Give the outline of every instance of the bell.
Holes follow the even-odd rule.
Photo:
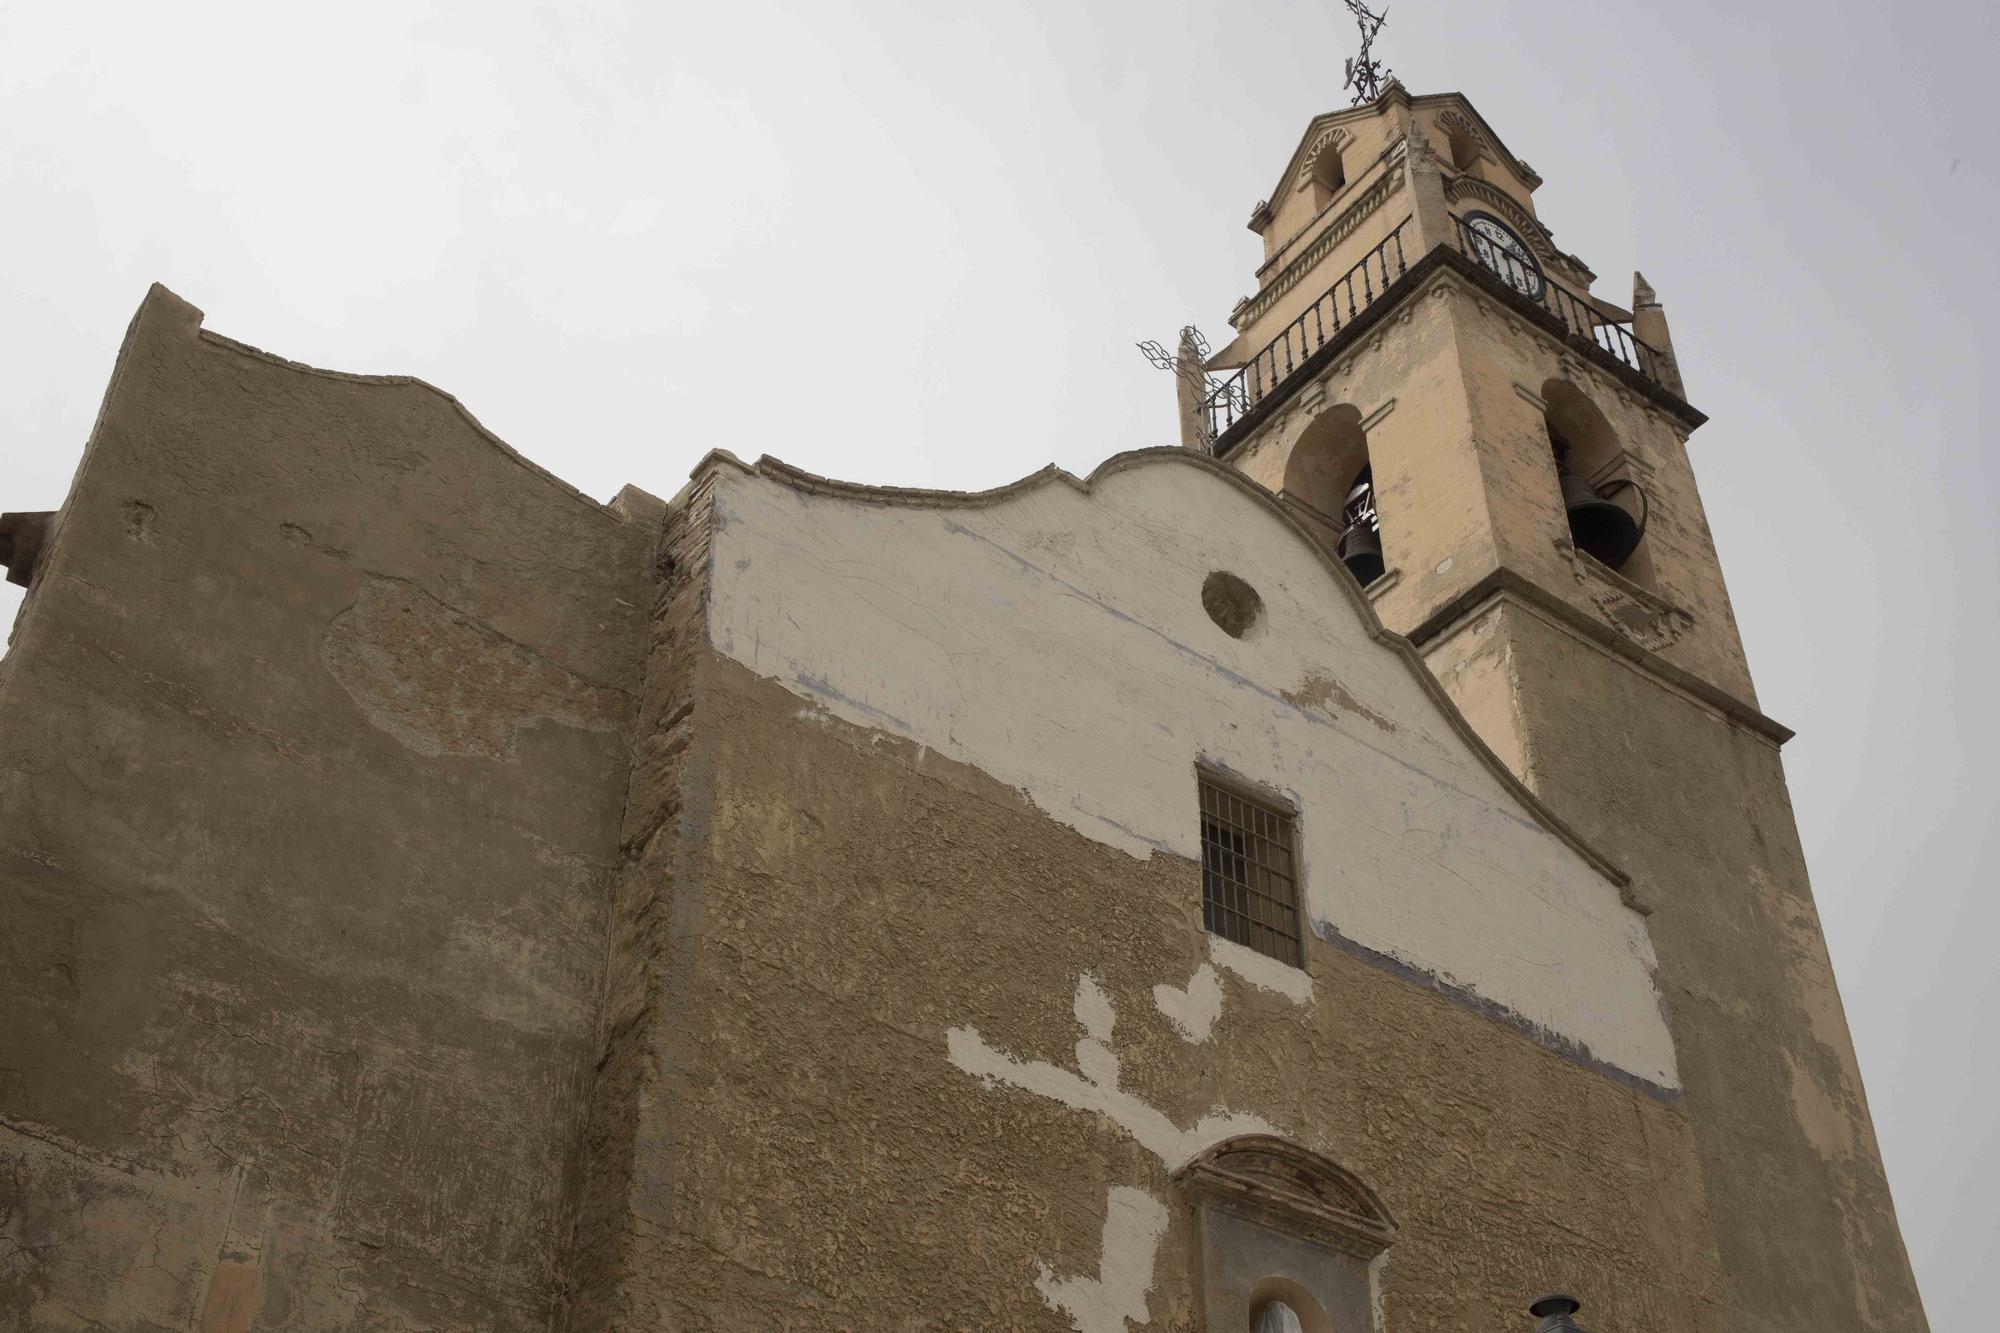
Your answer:
[[[1622,567],[1635,551],[1641,536],[1639,525],[1624,508],[1603,496],[1583,478],[1565,468],[1559,468],[1559,485],[1575,546],[1614,570]]]
[[[1339,544],[1340,557],[1347,568],[1361,585],[1366,586],[1385,573],[1385,565],[1379,532],[1364,522],[1357,521],[1350,524],[1341,536]]]
[[[1342,512],[1347,524],[1339,540],[1338,548],[1342,562],[1364,588],[1385,573],[1385,564],[1374,502],[1372,483],[1372,466],[1365,465],[1351,484]]]

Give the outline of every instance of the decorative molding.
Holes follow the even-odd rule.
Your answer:
[[[1229,324],[1240,331],[1270,310],[1279,298],[1295,285],[1403,185],[1403,172],[1388,169],[1366,189],[1293,259],[1268,281],[1254,296],[1242,299],[1231,313]]]
[[[1601,485],[1619,475],[1621,471],[1630,478],[1642,484],[1648,484],[1652,482],[1656,470],[1654,464],[1645,457],[1636,446],[1624,447],[1587,479],[1594,485]]]
[[[1623,577],[1588,554],[1578,551],[1568,538],[1554,538],[1555,548],[1568,560],[1577,583],[1583,586],[1587,597],[1606,624],[1634,644],[1658,654],[1677,642],[1695,623],[1691,614]]]
[[[1397,399],[1391,397],[1380,406],[1363,418],[1359,424],[1359,429],[1365,434],[1385,418],[1395,409]]]
[[[1298,169],[1295,190],[1303,190],[1313,181],[1319,159],[1329,148],[1337,153],[1353,138],[1343,127],[1336,126],[1328,129],[1316,138],[1303,156]]]
[[[1251,1135],[1228,1140],[1207,1151],[1176,1174],[1175,1179],[1195,1202],[1215,1206],[1288,1235],[1303,1236],[1366,1261],[1385,1251],[1395,1238],[1396,1224],[1370,1189],[1352,1174],[1286,1140],[1270,1135]]]
[[[1408,633],[1408,641],[1425,655],[1465,626],[1473,624],[1501,599],[1520,606],[1550,625],[1652,679],[1675,694],[1779,748],[1795,736],[1793,732],[1724,689],[1638,645],[1561,596],[1503,566],[1490,571],[1477,582],[1441,606]],[[1627,904],[1644,913],[1652,909],[1631,894],[1629,883],[1624,890]]]
[[[1448,200],[1461,201],[1469,197],[1500,211],[1544,261],[1563,263],[1565,258],[1553,245],[1546,230],[1533,215],[1505,192],[1487,182],[1466,174],[1458,174],[1446,179],[1445,192]]]
[[[1543,180],[1525,160],[1512,156],[1485,127],[1476,112],[1466,113],[1450,106],[1438,114],[1439,124],[1450,130],[1457,130],[1470,136],[1480,150],[1501,163],[1509,165],[1533,190],[1543,184]],[[1466,111],[1472,110],[1467,103]]]
[[[1400,573],[1400,569],[1390,569],[1363,588],[1364,593],[1372,602],[1376,601],[1398,584]]]
[[[1548,411],[1548,403],[1539,394],[1516,382],[1513,386],[1515,393],[1534,407],[1537,411],[1545,413]]]
[[[1460,112],[1454,109],[1446,109],[1437,116],[1438,122],[1446,131],[1463,134],[1471,139],[1478,152],[1498,158],[1491,142],[1481,129]]]

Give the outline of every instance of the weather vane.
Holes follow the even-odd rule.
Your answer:
[[[1386,20],[1387,5],[1380,14],[1373,12],[1360,0],[1344,0],[1345,5],[1354,16],[1361,33],[1359,55],[1346,61],[1344,88],[1354,88],[1353,106],[1373,102],[1380,95],[1383,76],[1394,74],[1372,58],[1372,42]]]
[[[1188,397],[1183,401],[1193,404],[1194,427],[1204,448],[1212,449],[1215,440],[1214,411],[1218,394],[1225,393],[1237,404],[1238,414],[1248,406],[1241,400],[1240,389],[1219,389],[1210,385],[1205,365],[1210,353],[1209,343],[1195,325],[1186,325],[1180,332],[1178,353],[1170,353],[1156,341],[1148,340],[1137,344],[1140,351],[1156,368],[1173,372],[1188,388]]]

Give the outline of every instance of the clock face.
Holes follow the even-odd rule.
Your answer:
[[[1498,219],[1486,213],[1470,213],[1465,216],[1465,226],[1471,239],[1476,258],[1504,281],[1529,298],[1539,300],[1544,291],[1544,277],[1532,252],[1518,235]]]

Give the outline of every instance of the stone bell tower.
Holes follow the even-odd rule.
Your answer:
[[[1484,739],[1537,795],[1627,871],[1656,945],[1716,1252],[1726,1279],[1716,1327],[1751,1330],[1920,1329],[1927,1327],[1900,1235],[1810,889],[1779,755],[1791,732],[1760,712],[1689,456],[1688,438],[1706,419],[1688,402],[1658,296],[1635,274],[1631,311],[1591,293],[1594,275],[1535,215],[1537,177],[1460,94],[1414,95],[1393,82],[1376,102],[1316,117],[1250,222],[1265,244],[1254,291],[1231,314],[1237,337],[1209,360],[1207,396],[1183,395],[1183,443],[1212,452],[1279,495],[1356,574],[1386,626],[1407,636]]]

